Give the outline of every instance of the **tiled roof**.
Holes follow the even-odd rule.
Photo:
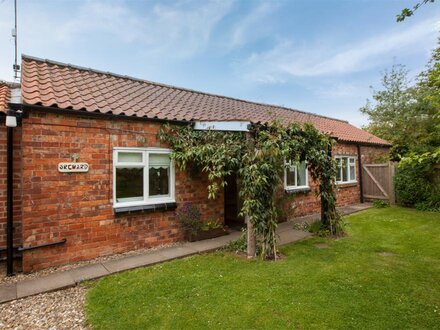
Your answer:
[[[144,117],[168,120],[191,121],[229,121],[236,120],[266,123],[276,118],[286,124],[291,122],[304,123],[311,123],[320,130],[340,140],[351,142],[359,142],[373,144],[390,145],[387,141],[381,139],[342,120],[335,119],[278,106],[264,104],[215,95],[138,79],[36,58],[23,55],[22,62],[22,93],[23,103],[27,104],[117,115]]]
[[[0,113],[6,113],[7,109],[7,103],[9,102],[11,94],[10,89],[10,87],[8,83],[1,81],[0,82]]]

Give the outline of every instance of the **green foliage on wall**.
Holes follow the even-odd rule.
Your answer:
[[[286,127],[275,121],[266,125],[252,125],[249,133],[242,132],[200,131],[195,130],[190,126],[176,126],[165,124],[161,129],[158,135],[160,140],[169,144],[173,150],[172,157],[180,168],[196,167],[208,174],[209,183],[208,190],[208,198],[215,198],[220,188],[226,184],[225,178],[233,172],[237,173],[240,181],[240,197],[242,201],[241,216],[247,215],[253,226],[254,232],[261,245],[260,254],[261,258],[276,257],[277,252],[276,241],[276,231],[279,215],[279,211],[275,205],[276,191],[281,183],[284,167],[284,160],[301,161],[307,161],[309,172],[314,180],[319,180],[319,194],[321,198],[321,220],[324,227],[333,235],[339,234],[343,230],[339,223],[340,217],[336,210],[335,178],[336,174],[336,165],[330,152],[333,141],[327,136],[321,133],[311,125],[306,124],[302,127],[296,124],[291,124]]]

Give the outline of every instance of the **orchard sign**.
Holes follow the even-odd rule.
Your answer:
[[[67,162],[63,163],[59,163],[58,166],[58,171],[64,173],[71,173],[84,172],[88,172],[89,170],[89,165],[88,163],[74,162]]]

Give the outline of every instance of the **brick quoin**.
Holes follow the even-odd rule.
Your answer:
[[[181,241],[183,237],[182,229],[176,219],[175,210],[148,211],[114,214],[112,206],[113,196],[113,147],[169,147],[158,141],[156,134],[161,125],[157,122],[89,117],[30,111],[21,128],[16,129],[14,157],[15,174],[14,179],[15,199],[14,212],[15,234],[15,245],[32,246],[59,241],[65,238],[66,244],[27,251],[23,252],[22,268],[24,272],[28,272],[118,253]],[[224,197],[222,191],[215,200],[208,199],[207,189],[208,181],[206,175],[189,171],[183,172],[176,166],[175,195],[178,209],[188,202],[199,206],[204,220],[224,220]],[[280,198],[286,219],[320,211],[320,203],[314,192],[318,185],[309,178],[312,192],[295,194],[280,193]],[[5,247],[6,201],[6,128],[0,130],[1,145],[0,150],[0,247]],[[348,186],[340,186],[338,190],[338,206],[360,202],[359,183]],[[59,173],[57,167],[58,163],[71,161],[74,154],[79,155],[78,162],[89,162],[90,168],[88,173]],[[379,158],[387,153],[388,148],[362,147],[361,152],[368,161]],[[336,144],[332,154],[357,156],[357,147],[353,144]]]

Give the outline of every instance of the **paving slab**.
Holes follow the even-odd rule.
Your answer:
[[[75,283],[79,283],[86,280],[96,279],[109,274],[111,273],[101,264],[99,262],[98,264],[94,264],[82,267],[72,269],[70,272],[71,276],[75,282]]]
[[[17,293],[16,284],[14,283],[12,284],[8,284],[0,286],[0,303],[2,303],[17,299]]]
[[[192,248],[188,245],[184,245],[180,246],[172,247],[162,249],[157,252],[161,255],[165,257],[169,260],[179,258],[186,256],[188,256],[199,253],[197,250]]]
[[[193,242],[185,244],[185,246],[187,246],[195,250],[200,253],[203,252],[207,252],[215,250],[222,247],[232,241],[240,237],[241,233],[242,232],[233,232],[228,235],[216,238]]]
[[[159,253],[160,250],[144,254],[134,256],[126,257],[116,260],[107,261],[102,263],[102,266],[110,273],[115,273],[144,266],[152,265],[161,262],[168,260],[165,256]]]
[[[74,286],[75,282],[71,276],[69,270],[61,273],[56,273],[46,276],[29,280],[22,281],[17,283],[17,298],[21,298],[37,294]]]

